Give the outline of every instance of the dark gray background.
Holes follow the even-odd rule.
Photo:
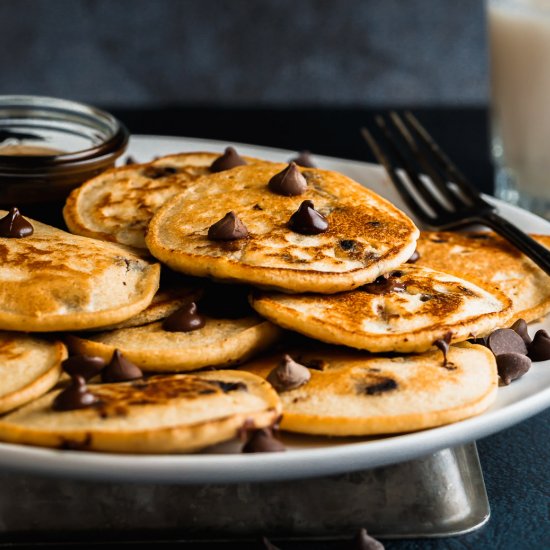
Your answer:
[[[184,104],[231,105],[424,105],[429,104],[460,105],[485,104],[488,90],[484,4],[481,0],[0,0],[0,94],[39,94],[66,97],[111,106],[154,106]]]

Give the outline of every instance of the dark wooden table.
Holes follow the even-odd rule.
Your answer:
[[[491,521],[481,530],[461,537],[438,539],[384,541],[387,549],[511,549],[515,550],[550,548],[550,409],[501,433],[477,441],[492,511]],[[359,126],[371,123],[374,111],[363,109],[332,109],[328,108],[270,109],[168,108],[146,110],[110,109],[128,126],[132,133],[200,137],[265,145],[297,150],[308,149],[316,153],[354,159],[371,160],[358,132]],[[492,191],[492,170],[489,160],[487,110],[482,108],[454,109],[437,108],[414,110],[444,148],[479,188],[486,192]],[[347,541],[319,542],[276,541],[281,550],[314,549],[323,550],[352,549],[353,545]],[[196,543],[168,542],[163,548],[197,548],[205,550],[221,548],[259,549],[265,547],[260,543]],[[106,544],[92,543],[79,544],[78,548],[105,548]]]

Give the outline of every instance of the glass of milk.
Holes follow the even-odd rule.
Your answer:
[[[496,170],[495,195],[500,198],[518,205],[550,219],[550,0],[487,0],[490,52],[491,76],[493,156]]]

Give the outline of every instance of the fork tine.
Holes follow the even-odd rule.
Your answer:
[[[405,201],[410,210],[420,219],[424,219],[426,215],[425,211],[421,208],[409,192],[404,183],[397,173],[395,169],[387,156],[385,155],[372,135],[365,127],[361,127],[361,134],[370,147],[374,155],[382,166],[383,165],[387,173],[390,177],[400,195]]]
[[[426,187],[426,183],[420,178],[415,168],[400,150],[397,140],[394,138],[384,120],[380,115],[374,119],[381,130],[392,153],[401,167],[405,172],[412,183],[414,188],[420,195],[424,201],[435,214],[437,216],[441,216],[448,212],[448,209],[443,207],[442,203],[436,199],[430,190]],[[423,214],[425,218],[428,213]],[[427,217],[433,217],[431,214]],[[411,193],[408,189],[407,192]]]
[[[447,176],[441,173],[427,157],[425,152],[418,144],[411,134],[407,126],[397,112],[391,110],[390,117],[400,135],[407,143],[414,155],[415,159],[421,167],[423,173],[427,174],[441,195],[452,208],[447,207],[447,210],[452,211],[456,209],[460,209],[465,206],[464,197],[457,195],[447,184]],[[473,201],[467,201],[466,207],[470,205]]]
[[[433,138],[413,114],[409,111],[405,111],[404,115],[424,144],[432,153],[435,158],[446,174],[446,179],[456,184],[466,197],[470,197],[473,201],[479,205],[487,205],[481,197],[480,193],[467,179],[464,175],[445,153],[442,151]]]

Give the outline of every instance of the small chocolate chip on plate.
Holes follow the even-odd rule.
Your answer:
[[[411,256],[407,261],[406,263],[415,263],[420,259],[420,255],[418,251],[419,250],[415,250]]]
[[[315,209],[312,200],[304,200],[296,212],[291,215],[289,222],[289,226],[294,232],[307,235],[314,235],[327,231],[329,225],[327,219]]]
[[[311,374],[308,368],[292,359],[289,354],[285,354],[277,366],[268,374],[267,381],[279,392],[281,392],[297,388],[303,385],[309,381],[311,377]]]
[[[87,381],[100,373],[105,367],[107,363],[104,359],[98,356],[92,356],[83,354],[81,355],[74,355],[70,357],[62,362],[62,367],[65,372],[71,376],[82,376]]]
[[[198,313],[198,309],[195,302],[191,302],[184,305],[166,318],[163,322],[162,327],[165,331],[172,332],[190,332],[201,328],[205,326],[205,318]]]
[[[92,406],[100,402],[97,396],[90,392],[83,377],[78,375],[71,377],[71,384],[59,393],[55,398],[52,404],[53,410],[60,411],[66,411],[75,410]]]
[[[532,342],[528,346],[528,355],[532,361],[538,362],[539,361],[544,361],[550,359],[550,336],[546,330],[541,329],[536,332]]]
[[[498,373],[504,384],[507,385],[512,381],[524,375],[528,371],[531,366],[531,360],[525,355],[519,353],[511,352],[497,355],[496,358]]]
[[[491,350],[495,356],[506,353],[519,353],[527,356],[527,348],[522,337],[512,329],[497,329],[487,337],[487,345]]]
[[[528,347],[532,340],[528,332],[528,327],[526,321],[523,319],[517,319],[514,323],[510,328],[516,332],[523,340]]]
[[[12,207],[6,216],[0,219],[0,238],[22,238],[30,236],[34,233],[34,229],[31,223],[22,216],[17,207]]]
[[[211,163],[210,171],[215,173],[223,171],[239,166],[247,164],[246,160],[241,157],[233,147],[227,147],[224,153]]]
[[[141,369],[124,357],[124,355],[117,349],[115,349],[111,361],[101,373],[102,382],[111,383],[130,381],[142,378],[143,376]]]
[[[279,440],[274,437],[272,428],[263,428],[257,430],[251,431],[248,436],[248,440],[242,448],[243,453],[274,452],[281,452],[286,451],[285,447]]]
[[[384,550],[384,546],[381,542],[367,534],[367,530],[363,528],[357,534],[354,540],[354,545],[356,550]]]
[[[317,167],[313,161],[310,152],[306,150],[299,152],[299,155],[289,160],[289,162],[293,162],[299,166],[310,168],[315,168]]]
[[[280,172],[274,175],[268,182],[268,189],[275,194],[286,196],[295,196],[303,194],[307,189],[307,182],[305,178],[301,173],[294,162],[291,162],[287,167]]]
[[[238,217],[234,211],[230,211],[225,216],[210,227],[208,231],[208,240],[230,241],[245,238],[248,236],[248,231],[245,225]]]

